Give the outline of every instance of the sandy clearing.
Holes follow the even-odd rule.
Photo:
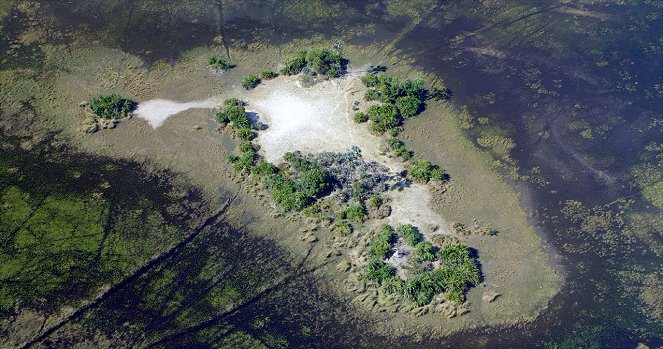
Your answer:
[[[391,200],[390,204],[392,208],[391,214],[387,219],[388,222],[395,226],[402,224],[411,224],[419,228],[421,233],[428,238],[430,238],[431,232],[430,225],[437,226],[438,231],[449,234],[449,228],[445,219],[431,208],[431,195],[427,185],[421,184],[414,183],[400,191],[391,191],[387,193]]]
[[[189,109],[210,109],[217,108],[222,104],[218,101],[213,99],[204,100],[206,101],[179,102],[162,99],[153,99],[139,104],[137,109],[134,113],[134,115],[147,121],[155,129],[161,126],[169,117]]]
[[[261,147],[261,152],[267,161],[277,163],[281,161],[284,153],[298,150],[303,152],[317,153],[326,151],[337,152],[346,152],[351,146],[356,145],[362,150],[362,155],[365,160],[371,160],[384,164],[395,172],[404,169],[401,163],[380,154],[381,139],[370,133],[367,126],[355,123],[353,119],[352,102],[362,100],[364,88],[356,75],[350,74],[344,78],[321,82],[311,87],[301,87],[295,77],[283,77],[265,82],[247,94],[248,109],[257,113],[261,121],[267,124],[269,128],[260,132],[256,140]]]

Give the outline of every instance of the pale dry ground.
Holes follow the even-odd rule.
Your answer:
[[[161,126],[169,117],[191,109],[212,109],[217,108],[221,105],[222,101],[212,98],[204,101],[184,102],[179,102],[162,99],[155,99],[140,103],[134,113],[134,115],[145,120],[154,128]]]
[[[160,65],[147,72],[139,58],[109,49],[86,49],[55,57],[71,68],[55,79],[57,102],[50,106],[39,106],[53,116],[43,122],[50,128],[63,130],[68,142],[81,149],[95,153],[144,161],[182,173],[185,180],[205,190],[211,200],[217,200],[240,187],[228,177],[229,167],[226,158],[233,147],[225,135],[214,132],[218,125],[212,119],[213,111],[202,109],[190,109],[170,118],[156,129],[143,120],[136,118],[120,123],[114,130],[102,130],[90,136],[76,131],[85,113],[77,106],[80,101],[101,93],[116,92],[144,102],[154,99],[189,101],[236,97],[246,100],[251,104],[270,96],[259,88],[246,92],[240,85],[242,76],[267,68],[275,69],[280,61],[294,52],[296,48],[264,48],[259,52],[233,51],[233,62],[239,66],[220,77],[206,69],[206,57],[211,53],[209,49],[193,50],[174,66]],[[489,167],[490,159],[488,155],[477,150],[462,134],[455,122],[454,109],[432,102],[423,114],[407,122],[402,136],[413,150],[448,170],[452,178],[447,193],[440,198],[432,197],[432,212],[453,222],[470,223],[476,217],[501,231],[497,237],[471,237],[465,241],[478,251],[487,286],[473,288],[468,295],[472,304],[470,313],[450,319],[438,314],[430,314],[417,318],[369,313],[380,320],[380,332],[412,334],[415,328],[427,328],[439,333],[476,326],[530,319],[540,312],[559,288],[559,277],[553,271],[542,248],[541,241],[527,221],[526,213],[519,205],[519,196]],[[245,227],[253,233],[270,238],[293,254],[293,258],[306,256],[309,244],[300,240],[300,223],[295,220],[272,218],[263,201],[248,194],[241,194],[229,217],[234,224]],[[388,63],[393,74],[407,76],[413,68],[403,65],[400,72],[398,65],[402,60],[371,56],[374,49],[348,48],[346,54],[352,62]],[[315,274],[328,281],[328,289],[348,301],[353,297],[341,288],[346,274],[335,271],[333,262],[330,267]],[[481,298],[484,293],[498,291],[502,296],[492,303],[482,303]],[[317,243],[311,258],[325,256],[324,243]],[[425,202],[420,195],[414,195],[410,204]],[[328,232],[322,229],[318,232],[322,241]],[[351,99],[361,99],[360,93]]]

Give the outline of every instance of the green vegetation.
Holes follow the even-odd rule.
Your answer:
[[[360,204],[355,205],[351,206],[344,210],[344,217],[350,221],[361,222],[365,221],[368,217],[366,210],[364,206]]]
[[[150,198],[153,188],[147,185],[138,185],[132,180],[146,175],[137,172],[131,164],[121,164],[116,168],[102,159],[87,160],[82,154],[69,154],[62,150],[50,151],[40,147],[32,151],[11,150],[19,147],[4,148],[0,160],[0,261],[0,316],[4,319],[18,308],[34,310],[48,314],[56,313],[63,305],[74,305],[80,300],[91,296],[103,285],[115,283],[131,270],[148,260],[156,253],[164,249],[181,236],[177,227],[170,224],[161,209],[176,203],[157,196]],[[109,190],[104,178],[111,178],[118,181]]]
[[[399,237],[406,241],[409,246],[415,247],[421,240],[421,235],[417,229],[417,228],[410,224],[402,225],[398,228],[398,233]]]
[[[369,255],[373,257],[381,259],[388,258],[392,253],[392,246],[395,241],[395,234],[393,228],[388,225],[384,224],[379,227],[378,233],[376,235],[370,248]]]
[[[250,141],[254,139],[257,135],[252,129],[248,128],[242,128],[237,131],[237,137],[241,140],[246,141]]]
[[[393,229],[387,225],[382,225],[371,246],[369,253],[369,257],[364,276],[382,286],[386,292],[398,295],[404,299],[420,306],[430,303],[435,295],[444,293],[449,300],[455,302],[462,302],[467,287],[478,284],[480,280],[480,273],[476,262],[468,246],[449,239],[444,243],[441,249],[436,253],[435,248],[430,242],[420,241],[421,237],[414,226],[410,225],[399,226],[398,235],[414,248],[414,254],[420,260],[426,263],[440,260],[440,267],[432,270],[422,270],[406,280],[401,279],[395,275],[395,269],[382,260],[392,254],[392,247],[395,242],[395,237]]]
[[[333,182],[333,177],[320,167],[320,165],[314,162],[306,160],[295,154],[291,153],[286,153],[284,159],[290,164],[292,172],[289,176],[282,173],[278,173],[276,168],[267,169],[267,165],[262,165],[268,171],[273,171],[265,179],[265,185],[268,189],[273,200],[287,211],[294,210],[302,210],[313,202],[317,198],[330,190]]]
[[[417,160],[409,167],[408,172],[411,177],[417,182],[426,183],[432,179],[437,180],[441,180],[445,179],[445,171],[438,166],[433,164],[426,160]]]
[[[344,72],[347,62],[348,61],[339,54],[323,48],[310,51],[300,51],[294,58],[284,61],[281,73],[285,75],[295,75],[300,73],[306,67],[310,68],[315,74],[320,75],[327,79],[340,76]]]
[[[228,62],[215,56],[211,56],[209,57],[208,58],[208,65],[213,68],[215,69],[228,70],[233,68],[237,66],[236,65]]]
[[[263,70],[261,73],[261,78],[265,80],[270,80],[276,78],[279,74],[271,70]]]
[[[371,106],[368,112],[369,119],[373,122],[372,131],[379,133],[383,133],[388,130],[392,135],[398,132],[397,126],[401,125],[403,120],[414,116],[421,112],[424,108],[427,97],[427,91],[423,88],[424,80],[422,79],[406,80],[402,82],[396,77],[391,77],[383,75],[371,74],[366,75],[361,78],[362,82],[369,88],[364,97],[368,101],[379,101],[384,104]]]
[[[125,98],[117,94],[112,94],[108,95],[103,95],[91,99],[89,105],[92,112],[97,116],[104,119],[115,119],[127,117],[128,113],[132,111],[137,106],[135,102],[127,98]]]
[[[242,88],[243,87],[248,90],[249,89],[255,88],[259,83],[260,85],[261,80],[259,76],[255,74],[251,74],[243,78],[242,84]]]
[[[381,105],[374,105],[369,108],[368,113],[368,118],[373,122],[372,131],[379,133],[384,133],[384,132],[395,128],[402,124],[402,119],[398,113],[396,107],[391,104],[385,104]]]
[[[413,152],[407,149],[402,141],[398,138],[392,137],[387,140],[387,144],[389,148],[393,151],[396,156],[400,157],[403,161],[407,161],[412,158]]]
[[[251,127],[251,122],[249,118],[248,114],[245,109],[243,102],[235,98],[225,100],[224,103],[225,107],[220,110],[216,115],[216,121],[224,125],[230,123],[232,123],[233,128],[240,129],[245,129]]]
[[[369,120],[367,113],[359,112],[355,114],[354,118],[355,122],[359,123],[363,123]]]

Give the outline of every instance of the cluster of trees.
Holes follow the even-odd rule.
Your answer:
[[[90,99],[89,106],[92,112],[97,116],[103,119],[115,119],[124,118],[138,105],[132,100],[113,93],[109,95],[103,95]]]
[[[265,184],[273,200],[283,207],[286,211],[295,210],[301,210],[313,203],[317,198],[327,193],[333,187],[333,177],[317,163],[312,161],[307,160],[293,153],[286,153],[284,158],[290,165],[290,173],[275,172],[265,178]]]
[[[420,306],[430,303],[435,295],[444,292],[449,301],[462,302],[467,288],[480,283],[480,272],[475,259],[468,246],[451,240],[436,251],[433,245],[426,241],[421,241],[421,236],[415,227],[411,225],[403,225],[398,228],[398,236],[403,239],[410,245],[415,247],[415,255],[422,260],[427,262],[440,261],[440,267],[432,270],[422,271],[404,281],[395,275],[395,269],[383,261],[392,253],[393,244],[396,240],[396,234],[391,226],[383,225],[379,229],[369,252],[369,258],[364,277],[381,285],[387,292],[398,295],[404,299]]]
[[[366,209],[362,204],[356,204],[352,205],[341,211],[337,212],[337,218],[342,219],[347,219],[351,221],[358,222],[362,222],[366,220],[368,216]]]
[[[213,68],[216,69],[228,70],[233,68],[237,66],[236,65],[228,62],[215,56],[211,56],[209,57],[208,58],[208,65]]]
[[[301,51],[296,54],[296,56],[283,62],[283,66],[281,73],[285,75],[296,75],[303,71],[305,67],[307,67],[317,74],[323,76],[328,79],[340,76],[344,72],[347,65],[347,59],[343,58],[341,54],[328,49],[323,48],[309,51]]]
[[[427,98],[427,92],[423,87],[425,81],[422,79],[406,80],[401,82],[397,77],[369,73],[361,78],[362,82],[370,89],[366,92],[365,99],[369,101],[381,101],[383,104],[379,106],[372,106],[368,113],[368,117],[373,123],[373,131],[380,133],[389,131],[393,134],[397,133],[398,129],[403,120],[414,116],[420,113],[425,107],[425,102]]]
[[[245,108],[245,102],[235,98],[231,98],[224,101],[224,107],[216,115],[216,121],[225,126],[226,124],[230,123],[235,130],[236,128],[236,134],[239,139],[245,141],[251,141],[257,136],[254,130],[252,129],[253,125]]]
[[[442,180],[446,179],[448,175],[445,172],[445,171],[438,166],[433,164],[429,161],[425,160],[417,160],[409,167],[408,172],[409,176],[413,178],[416,182],[427,183],[432,179],[437,180]]]

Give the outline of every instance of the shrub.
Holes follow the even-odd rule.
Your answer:
[[[228,62],[215,56],[212,56],[208,57],[208,65],[213,68],[218,69],[227,70],[236,67],[236,65]]]
[[[278,75],[279,74],[271,70],[263,70],[261,73],[261,78],[267,80],[269,80],[277,77]]]
[[[244,102],[238,99],[233,97],[234,98],[229,98],[225,100],[223,104],[228,107],[233,106],[244,106],[245,104]]]
[[[420,100],[415,97],[411,96],[405,96],[403,97],[398,97],[395,102],[395,104],[399,111],[401,116],[405,118],[409,118],[414,116],[418,114],[420,110],[421,104]]]
[[[239,146],[240,152],[255,151],[254,145],[251,142],[247,141],[242,141]]]
[[[294,181],[287,178],[282,175],[277,173],[267,177],[266,185],[269,189],[270,194],[273,200],[287,211],[294,210],[301,210],[309,204],[311,198],[303,192],[298,190],[297,185]]]
[[[344,60],[340,54],[331,51],[324,48],[311,51],[308,52],[306,56],[306,62],[308,66],[316,72],[329,78],[336,77],[342,73]]]
[[[125,118],[135,107],[136,103],[129,99],[123,97],[117,94],[111,94],[109,95],[103,95],[91,99],[89,104],[92,111],[96,116],[104,119]]]
[[[364,206],[360,205],[355,205],[348,207],[345,211],[345,217],[350,220],[353,221],[358,222],[362,222],[368,217],[365,209]]]
[[[427,262],[432,262],[436,260],[436,256],[435,255],[433,246],[430,242],[426,241],[422,241],[415,245],[414,251],[414,255],[423,260]]]
[[[246,89],[251,89],[256,87],[261,81],[259,76],[254,74],[252,74],[245,77],[244,78],[242,82],[242,86]]]
[[[418,244],[421,239],[421,235],[418,231],[417,228],[410,224],[401,225],[398,229],[399,236],[404,240],[411,246],[414,247]]]
[[[369,206],[373,208],[377,208],[381,206],[383,202],[379,195],[374,195],[370,197],[367,203],[368,205]]]
[[[364,98],[366,101],[370,101],[379,100],[380,96],[378,91],[374,89],[368,89],[365,94],[364,97]]]
[[[300,51],[294,58],[287,60],[283,61],[283,67],[281,73],[285,75],[295,75],[301,72],[302,68],[306,67],[306,61],[307,51]]]
[[[395,271],[393,267],[389,265],[384,262],[379,258],[375,257],[371,257],[368,262],[366,273],[365,277],[370,280],[376,281],[377,283],[381,284],[388,280],[393,278]]]
[[[393,105],[389,104],[385,104],[383,105],[374,105],[369,108],[368,115],[369,119],[374,123],[372,127],[373,131],[381,133],[394,128],[401,124],[401,120],[396,109]]]
[[[266,161],[262,160],[260,160],[256,166],[255,170],[259,175],[264,176],[275,174],[278,170],[274,165]]]
[[[362,112],[359,112],[355,114],[354,118],[355,122],[360,123],[364,123],[364,122],[368,121],[368,116],[367,114]]]
[[[217,113],[216,116],[217,121],[222,124],[226,124],[232,122],[234,128],[240,129],[245,128],[251,128],[251,123],[247,113],[246,112],[244,107],[240,105],[230,105],[232,106],[227,106]]]
[[[367,74],[363,76],[362,76],[361,80],[364,85],[368,87],[374,87],[378,85],[379,84],[379,80],[377,75],[373,74]]]
[[[412,151],[408,150],[400,139],[394,137],[387,139],[387,144],[389,148],[393,150],[396,156],[400,157],[405,161],[409,160],[412,156]]]
[[[381,258],[379,259],[388,258],[392,253],[392,246],[395,238],[393,229],[388,225],[385,224],[381,225],[377,234],[374,240],[370,249],[369,253],[372,257]]]
[[[237,135],[240,140],[246,141],[250,141],[254,139],[257,136],[255,132],[249,128],[242,128],[237,131]]]
[[[444,178],[445,172],[436,165],[431,164],[428,160],[417,160],[409,169],[409,174],[414,180],[419,182],[426,183],[432,179],[441,180]]]

